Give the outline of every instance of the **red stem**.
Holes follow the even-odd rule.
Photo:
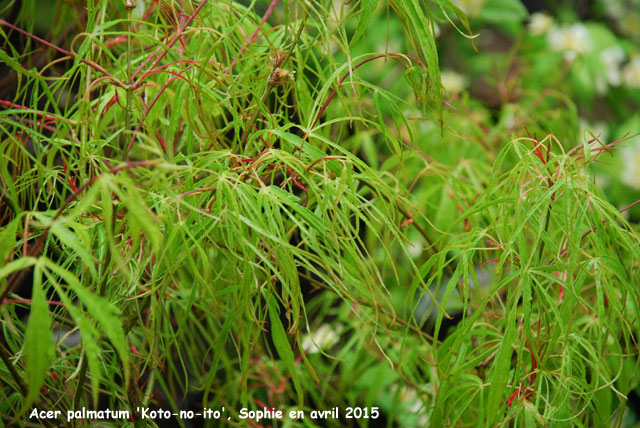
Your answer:
[[[210,188],[205,188],[197,189],[179,194],[178,197],[180,199],[188,195],[189,195],[206,192],[209,191],[214,191],[218,189],[215,187],[208,187]]]
[[[153,62],[149,68],[154,68],[164,57],[180,38],[186,28],[195,18],[202,8],[207,2],[207,0],[203,0],[200,4],[189,17],[181,28],[174,35],[167,45],[167,49],[158,56]],[[159,53],[162,48],[159,47],[141,64],[131,77],[132,81],[154,57]],[[139,81],[143,78],[141,77],[138,81]]]
[[[73,58],[77,57],[76,54],[59,47],[49,42],[15,26],[9,23],[3,19],[0,19],[0,26],[6,26],[36,41],[65,55],[69,56]],[[111,78],[117,86],[123,86],[120,82],[107,71],[99,65],[87,59],[81,58],[80,61],[102,73]]]
[[[4,304],[32,304],[32,299],[10,299],[8,300],[4,300]],[[64,307],[65,305],[64,303],[57,301],[47,301],[48,304],[51,305]]]
[[[620,214],[635,206],[636,205],[640,204],[640,200],[638,200],[619,210]],[[581,237],[581,241],[585,238],[590,234],[596,230],[595,226],[589,230],[582,235]],[[560,251],[559,255],[563,255],[564,253],[568,251],[568,247],[565,247]],[[602,220],[601,222],[602,224],[606,224],[606,220]]]
[[[176,73],[176,75],[170,78],[160,90],[156,95],[152,101],[147,108],[142,119],[141,119],[132,136],[127,147],[127,154],[130,151],[139,131],[141,128],[143,123],[150,111],[168,86],[171,83],[179,77],[184,78]],[[180,73],[183,73],[193,67],[191,66],[184,68]]]
[[[621,209],[620,208],[620,213],[626,211],[636,205],[640,203],[640,200],[637,200],[631,204]]]
[[[27,124],[32,128],[35,126],[41,129],[43,129],[53,133],[57,130],[56,129],[55,127],[41,122],[40,120],[36,121],[31,120],[31,119],[13,116],[9,116],[10,119],[15,121],[18,122],[22,122]]]
[[[228,75],[234,69],[237,63],[244,53],[249,45],[254,42],[259,38],[258,34],[260,30],[274,10],[279,0],[272,0],[264,15],[261,20],[259,25],[249,37],[245,39],[245,41],[240,50],[236,58],[234,58],[231,64],[224,74]]]
[[[356,65],[341,78],[336,87],[331,93],[320,109],[312,125],[314,127],[326,109],[337,93],[337,91],[349,75],[358,68],[363,65],[371,61],[384,57],[407,57],[416,60],[415,58],[412,58],[407,55],[398,53],[386,53],[384,54],[379,54],[367,59],[362,61]],[[304,141],[308,136],[308,131],[303,139]]]
[[[0,100],[0,105],[5,106],[9,108],[14,108],[24,110],[28,110],[34,112],[39,116],[49,120],[59,121],[60,120],[64,120],[68,122],[72,122],[66,118],[53,115],[36,110],[31,109],[31,108],[8,101],[4,100]]]
[[[122,42],[126,42],[129,35],[125,34],[114,38],[106,42],[106,47],[111,47]],[[142,21],[146,21],[151,14],[155,8],[155,3],[152,3],[148,10],[147,10],[142,18]],[[143,22],[138,22],[135,26],[134,32],[138,30],[142,23]]]

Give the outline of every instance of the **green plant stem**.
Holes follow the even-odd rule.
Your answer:
[[[83,350],[81,363],[80,370],[78,374],[78,378],[76,390],[74,394],[73,405],[73,409],[76,410],[80,408],[80,403],[82,394],[84,391],[83,387],[85,382],[86,377],[87,365],[87,358]]]

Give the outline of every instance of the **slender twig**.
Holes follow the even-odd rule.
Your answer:
[[[640,200],[636,200],[636,201],[619,210],[619,213],[622,213],[626,211],[639,204],[640,204]],[[593,226],[593,227],[582,235],[580,244],[582,244],[582,240],[591,234],[591,233],[596,231],[596,226]],[[569,247],[565,247],[560,251],[559,255],[561,256],[569,250]],[[603,219],[602,221],[601,219],[601,224],[606,224],[607,221]]]
[[[157,48],[152,54],[148,56],[142,64],[136,70],[131,77],[131,80],[135,79],[147,65],[156,55],[160,54],[151,64],[149,68],[153,69],[162,59],[182,36],[185,30],[195,18],[203,7],[207,2],[207,0],[203,0],[200,4],[188,18],[182,26],[176,32],[171,40],[167,43],[166,48],[161,54],[160,51],[161,47]],[[135,87],[139,84],[142,78],[142,76],[136,80]]]
[[[186,72],[194,66],[189,66],[185,68],[185,69],[178,73],[176,73],[169,79],[167,81],[156,95],[145,111],[143,116],[135,130],[127,146],[125,154],[129,153],[138,134],[145,120],[149,113],[156,103],[160,97],[171,83],[178,78],[183,78],[179,74]]]
[[[76,410],[80,408],[81,397],[84,390],[83,386],[84,386],[86,376],[87,368],[87,360],[86,353],[83,353],[81,362],[80,363],[80,368],[76,390],[74,394],[73,403],[73,409]]]
[[[255,41],[259,39],[259,33],[262,27],[266,22],[269,17],[272,13],[279,0],[273,0],[270,4],[262,18],[259,25],[250,36],[246,38],[240,50],[237,55],[233,60],[231,64],[227,69],[225,73],[227,76],[231,73],[242,56],[250,44],[254,43]]]
[[[390,57],[394,57],[409,58],[419,63],[419,60],[405,54],[397,53],[387,53],[383,54],[378,54],[364,60],[352,67],[348,72],[344,74],[323,104],[319,110],[310,128],[305,133],[302,139],[299,156],[301,156],[303,147],[310,134],[312,127],[313,129],[324,112],[336,95],[338,90],[347,78],[358,68],[363,65],[376,59]]]
[[[324,112],[336,95],[337,91],[348,77],[358,68],[363,65],[376,59],[377,59],[389,56],[392,57],[396,56],[405,57],[407,56],[403,54],[393,53],[389,53],[385,54],[378,54],[364,60],[352,67],[348,72],[344,74],[323,104],[316,115],[311,127],[313,128],[317,123]],[[308,131],[303,139],[308,138]]]
[[[3,303],[6,304],[32,304],[32,299],[5,299]],[[64,307],[66,305],[62,302],[50,300],[46,302],[48,305]]]
[[[640,200],[636,200],[636,201],[619,210],[620,213],[622,213],[639,204],[640,204]]]
[[[66,50],[49,42],[14,25],[9,23],[3,19],[0,19],[0,26],[6,26],[40,43],[65,55],[75,58],[78,56],[74,53]],[[102,67],[96,63],[81,57],[80,61],[87,65],[104,74],[113,80],[114,84],[121,87],[124,85],[110,73]]]
[[[46,50],[42,50],[29,59],[30,63],[34,67],[38,69],[47,63]],[[19,72],[15,70],[11,70],[11,72],[5,77],[0,80],[0,88],[5,89],[11,87],[17,79],[19,75]],[[64,29],[55,40],[55,45],[60,45],[69,37],[75,28],[77,22],[73,22]],[[87,9],[84,8],[77,21],[85,21],[87,14]],[[11,17],[8,21],[12,21]],[[15,3],[19,5],[19,2]]]
[[[10,108],[18,109],[22,110],[26,110],[25,113],[34,113],[41,117],[45,120],[60,121],[64,121],[70,124],[75,125],[77,122],[73,120],[60,116],[55,115],[50,113],[44,112],[27,107],[10,101],[4,100],[0,100],[0,105]]]
[[[415,220],[411,224],[415,226],[418,231],[423,237],[429,245],[428,249],[431,255],[435,255],[435,250],[432,248],[436,245],[429,236],[424,228],[419,224]],[[395,206],[402,215],[407,219],[412,217],[412,215],[398,203],[396,203]],[[372,184],[367,181],[362,180],[362,183],[368,187],[373,191],[377,193],[377,189]],[[392,203],[391,202],[388,196],[383,193],[379,193],[388,203]]]
[[[400,53],[386,53],[384,54],[378,54],[364,60],[353,66],[349,71],[344,74],[323,104],[319,110],[312,124],[311,128],[315,127],[315,126],[326,109],[336,95],[338,90],[347,78],[358,68],[363,65],[376,59],[390,57],[410,58],[420,64],[419,60],[408,55]],[[303,137],[303,141],[308,138],[310,131],[309,129]]]
[[[105,43],[106,47],[110,48],[115,45],[123,42],[129,40],[129,34],[125,34],[127,35],[122,35],[109,40]],[[146,21],[152,13],[154,11],[156,3],[152,2],[142,18],[142,21]],[[134,27],[134,31],[136,31],[141,27],[142,22],[138,22]]]
[[[132,48],[131,42],[133,29],[130,22],[131,20],[131,13],[132,7],[127,2],[126,6],[127,12],[127,18],[129,30],[126,35],[127,41],[127,76],[126,97],[125,120],[125,129],[127,132],[130,128],[131,116],[132,94],[133,89],[131,84],[132,82],[132,72],[131,68],[132,66],[131,62]],[[131,5],[135,7],[135,4]]]

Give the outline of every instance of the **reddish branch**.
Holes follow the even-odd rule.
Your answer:
[[[129,36],[127,33],[122,35],[114,38],[106,42],[106,46],[110,48],[111,47],[117,44],[122,43],[127,41]],[[155,3],[152,3],[148,10],[147,10],[142,18],[142,21],[146,21],[150,15],[151,15],[155,8]],[[134,31],[138,30],[142,23],[140,22],[135,25]]]
[[[180,74],[185,72],[193,67],[191,66],[187,67],[179,73],[173,73],[172,71],[173,76],[167,81],[156,95],[145,111],[143,117],[140,121],[133,134],[128,144],[127,149],[127,154],[130,151],[139,131],[141,128],[143,123],[150,111],[163,93],[172,82],[178,78],[183,78]]]
[[[620,213],[622,213],[639,204],[640,204],[640,200],[638,200],[619,210]],[[592,233],[596,231],[596,226],[593,226],[591,229],[584,233],[581,237],[580,246],[581,244],[582,246],[583,242],[582,240]],[[561,256],[568,251],[569,247],[565,247],[560,251],[559,255]],[[607,221],[603,219],[601,222],[602,224],[606,224]]]
[[[207,0],[203,0],[200,4],[181,26],[168,43],[165,50],[160,53],[162,47],[157,48],[151,55],[149,55],[133,74],[130,78],[133,79],[140,74],[140,73],[155,56],[157,58],[151,63],[149,68],[153,69],[179,40],[182,37],[185,30],[195,18],[202,8],[207,2]],[[140,77],[136,83],[141,82],[142,77]]]
[[[210,188],[205,188],[197,189],[179,194],[178,197],[180,199],[186,196],[205,192],[212,191],[216,191],[218,187],[208,187]]]
[[[416,59],[404,54],[398,53],[387,53],[383,54],[379,54],[364,60],[359,63],[351,68],[348,72],[344,74],[325,102],[324,102],[314,120],[312,127],[314,127],[317,123],[324,112],[337,93],[337,91],[348,77],[358,68],[363,65],[376,59],[387,57],[396,57],[409,58],[419,63],[421,63]],[[304,136],[303,140],[308,137],[308,131]]]
[[[3,304],[32,304],[32,299],[7,299],[9,300],[4,300]],[[64,307],[65,305],[64,303],[57,301],[49,300],[51,301],[47,301],[48,304],[54,306],[59,306]]]
[[[396,57],[409,58],[421,64],[418,59],[401,53],[387,53],[383,54],[378,54],[362,61],[354,66],[346,73],[342,77],[327,99],[323,104],[317,114],[312,124],[311,129],[315,126],[326,109],[336,95],[338,90],[347,78],[349,76],[358,68],[363,65],[376,59],[390,57]],[[309,136],[310,130],[305,132],[300,149],[300,155],[302,152],[302,148],[304,143]]]
[[[45,120],[56,121],[62,120],[72,124],[74,122],[69,119],[36,110],[32,110],[31,108],[5,100],[0,100],[0,105],[5,106],[9,108],[13,108],[23,110],[27,110],[30,112],[35,112],[38,116],[43,117]]]
[[[37,36],[19,28],[8,22],[3,19],[0,19],[0,26],[5,26],[26,36],[46,46],[72,58],[76,58],[78,56],[75,53],[68,51],[45,40]],[[104,74],[110,78],[117,86],[124,86],[119,81],[106,70],[96,63],[87,59],[81,58],[80,61],[87,65]]]
[[[14,85],[19,73],[15,70],[12,70],[9,74],[0,81],[0,90],[15,89]],[[47,61],[47,58],[45,54],[48,51],[44,50],[29,58],[30,63],[37,69],[38,69],[45,65]],[[66,41],[75,29],[76,24],[74,21],[64,29],[59,35],[55,41],[54,45],[59,45]],[[78,21],[84,22],[87,15],[87,11],[85,8],[78,18]],[[6,92],[2,93],[6,95]]]
[[[236,58],[234,58],[231,64],[224,74],[228,75],[232,72],[235,67],[237,63],[242,57],[243,53],[245,52],[249,45],[253,43],[259,39],[259,34],[260,30],[274,10],[279,0],[272,0],[264,15],[261,20],[259,25],[249,37],[245,39],[245,41],[240,50]]]

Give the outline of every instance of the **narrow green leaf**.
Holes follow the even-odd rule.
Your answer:
[[[24,347],[26,380],[27,380],[28,393],[25,399],[21,413],[27,409],[40,395],[40,390],[44,383],[46,372],[50,364],[54,357],[55,351],[52,339],[51,328],[48,306],[42,284],[42,270],[39,264],[36,264],[34,271],[32,298],[32,303],[26,330]]]
[[[447,303],[451,295],[456,288],[465,267],[456,269],[455,273],[449,280],[446,286],[444,293],[441,298],[440,305],[445,308],[447,307]],[[442,311],[438,313],[434,333],[434,339],[437,339],[442,322],[446,312]],[[463,285],[467,287],[467,284]]]
[[[358,39],[364,34],[371,21],[374,12],[377,6],[378,0],[360,0],[359,4],[361,10],[359,18],[358,26],[354,35],[351,40],[350,45],[353,46]]]
[[[408,0],[404,3],[406,7],[406,18],[411,22],[411,26],[415,32],[416,39],[414,43],[417,50],[426,63],[428,80],[426,90],[427,90],[430,108],[435,111],[440,120],[442,117],[442,99],[440,74],[437,50],[435,42],[435,37],[431,29],[430,21],[427,18],[418,0]]]
[[[91,322],[83,312],[73,305],[69,298],[66,295],[63,301],[67,307],[69,312],[74,321],[77,325],[81,333],[84,355],[88,362],[88,366],[91,376],[91,387],[93,403],[97,405],[102,374],[100,359],[99,357],[100,349],[95,339],[99,337],[98,333]]]
[[[39,78],[38,74],[32,71],[25,68],[17,61],[12,57],[7,54],[4,49],[0,49],[0,61],[8,65],[22,75],[26,77],[35,78]],[[6,33],[2,32],[3,36],[3,40],[8,40]]]
[[[13,273],[13,272],[22,270],[27,268],[31,266],[36,263],[38,259],[31,257],[22,257],[18,259],[11,262],[0,268],[0,279],[7,277]]]
[[[102,186],[101,182],[105,177],[102,177],[92,184],[77,201],[73,207],[65,211],[65,213],[58,219],[63,225],[74,221],[80,216],[86,213],[94,203]]]
[[[377,118],[380,125],[380,129],[385,140],[387,139],[387,127],[384,121],[384,116],[382,111],[382,107],[380,101],[380,95],[378,90],[373,91],[373,98],[375,107],[378,114]]]
[[[526,8],[520,0],[489,0],[484,4],[476,18],[488,22],[496,24],[500,26],[514,26],[522,23],[529,13]]]
[[[74,250],[76,254],[80,257],[89,270],[93,280],[97,282],[98,278],[97,272],[95,268],[95,262],[88,249],[83,245],[74,233],[70,231],[67,227],[56,221],[51,224],[51,232],[64,244]]]
[[[316,383],[319,386],[321,382],[319,377],[305,352],[301,352],[303,362],[308,371],[309,374]],[[299,333],[298,333],[297,337],[298,343],[302,343]]]
[[[490,384],[487,401],[486,418],[487,416],[486,426],[495,426],[498,417],[505,412],[498,410],[502,407],[506,409],[507,403],[503,398],[506,396],[506,388],[511,368],[511,358],[513,351],[512,345],[515,341],[517,334],[516,328],[515,311],[512,311],[509,315],[504,336],[490,374],[489,378],[487,379]]]
[[[0,231],[0,266],[4,266],[5,262],[13,249],[15,245],[18,222],[19,218],[16,218],[10,222],[4,229]]]
[[[295,387],[297,392],[299,405],[302,408],[304,401],[303,391],[298,372],[294,362],[294,354],[289,344],[285,330],[279,317],[276,300],[272,299],[269,308],[269,312],[272,338],[277,351],[280,357],[284,362],[291,375]]]
[[[146,237],[155,251],[160,251],[162,242],[162,234],[156,223],[156,218],[150,211],[146,205],[138,189],[131,183],[127,182],[127,193],[120,192],[119,196],[125,205],[128,211],[128,217],[132,225],[132,230],[136,230],[144,231]],[[133,239],[138,239],[135,235]]]

